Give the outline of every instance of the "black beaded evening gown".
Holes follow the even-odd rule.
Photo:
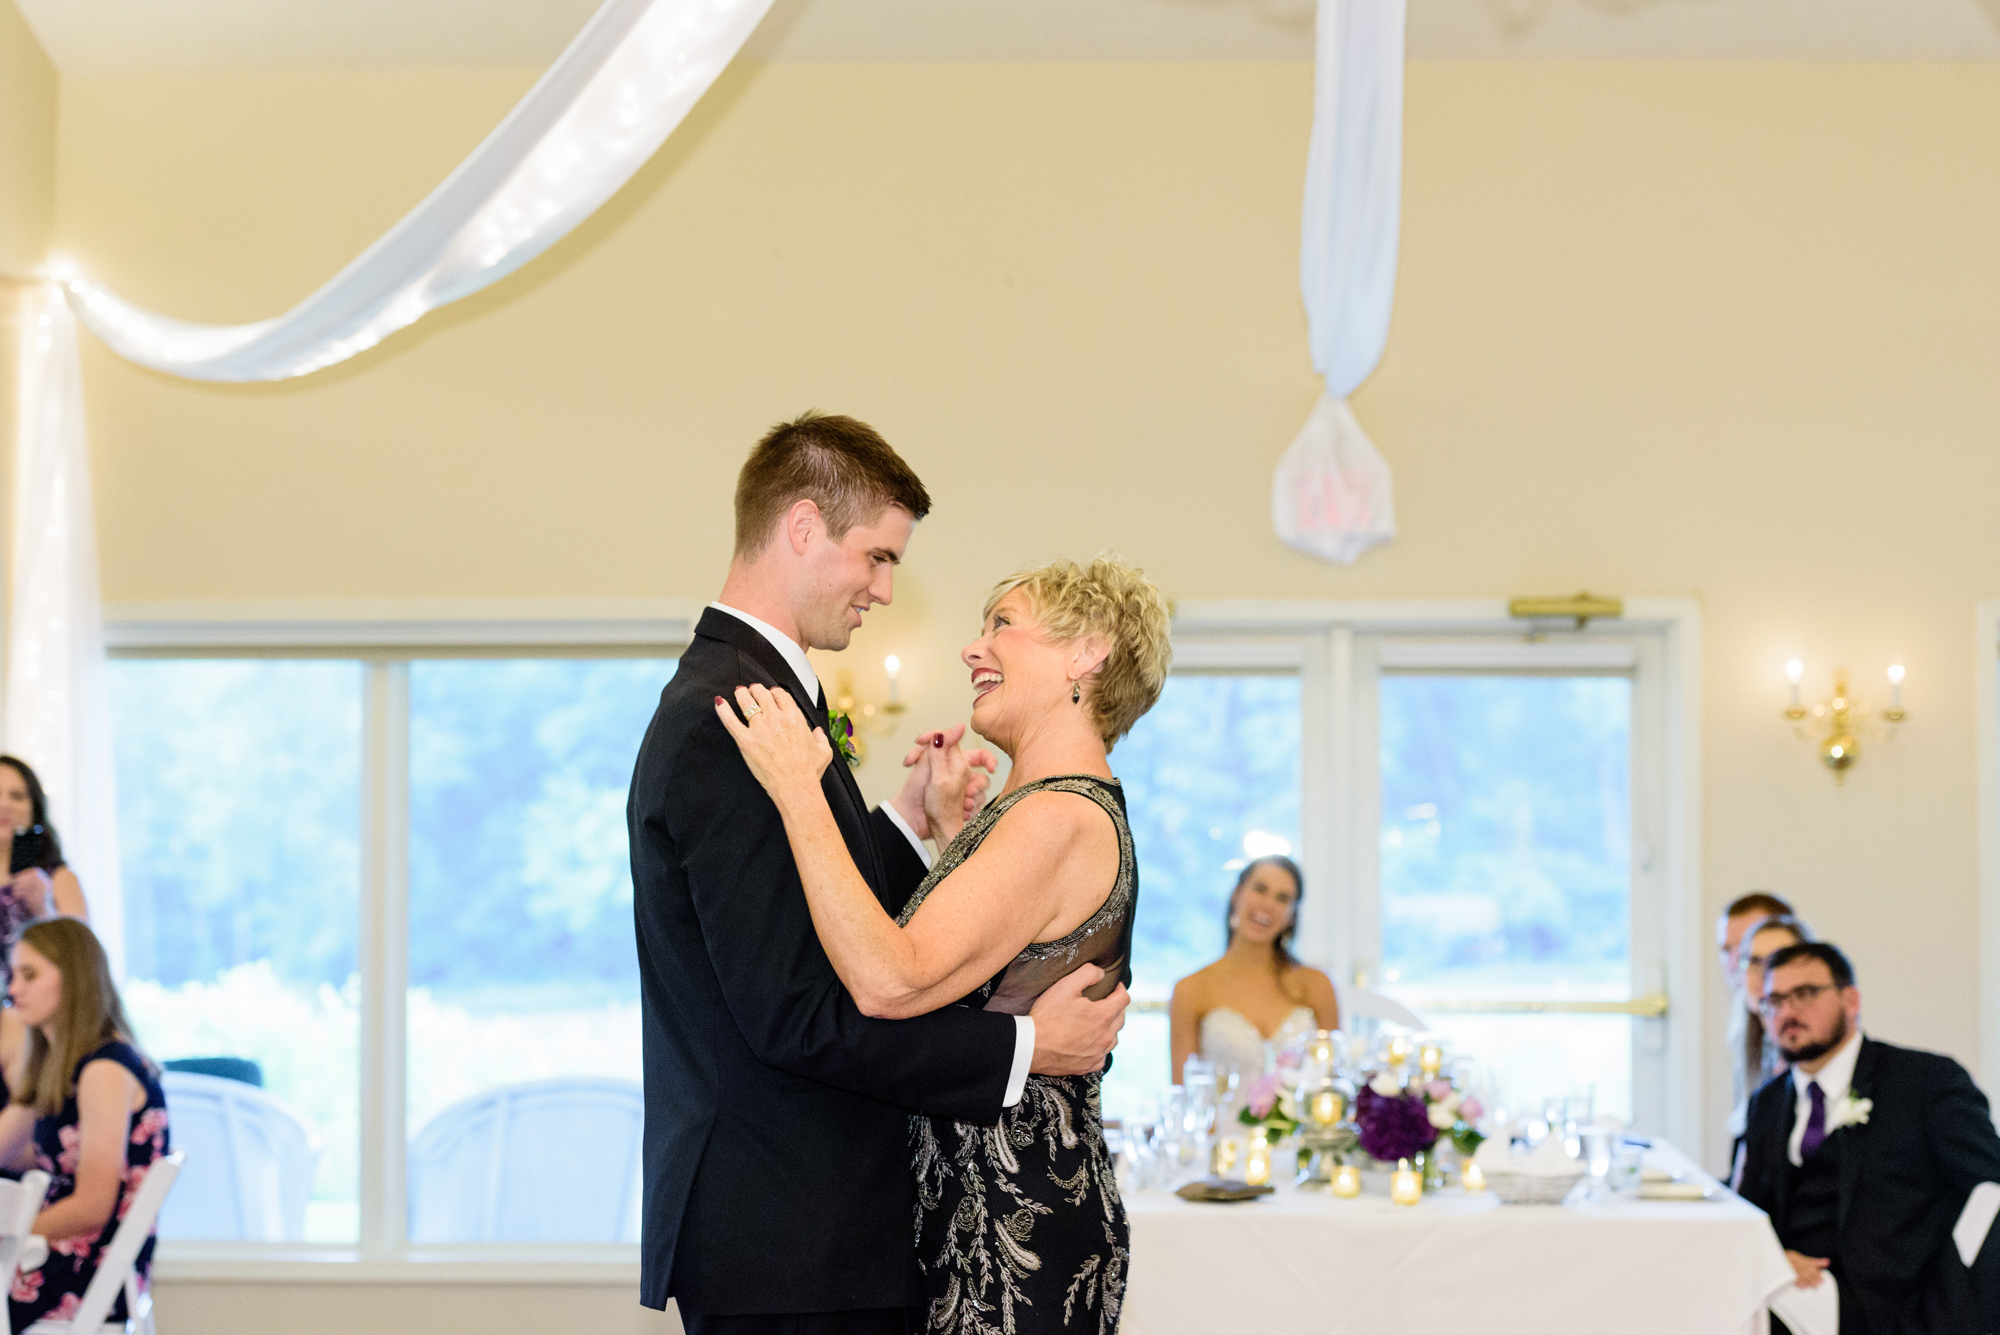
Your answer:
[[[1025,1335],[1058,1331],[1111,1335],[1117,1330],[1129,1260],[1129,1229],[1103,1133],[1099,1102],[1100,1074],[1077,1077],[1028,1077],[1023,1098],[992,1128],[915,1115],[911,1120],[917,1189],[916,1240],[928,1304],[927,1330],[935,1335]],[[1116,782],[1078,774],[1036,781],[999,797],[969,821],[945,851],[898,918],[905,925],[931,891],[968,859],[1005,812],[1032,792],[1057,791],[1087,796],[1104,810],[1116,828],[1120,850],[1118,873],[1102,905],[1083,925],[1056,941],[1032,943],[991,980],[956,1004],[1025,1015],[1045,988],[1088,962],[1105,967],[1107,977],[1089,991],[1102,997],[1128,978],[1138,871],[1121,788]]]

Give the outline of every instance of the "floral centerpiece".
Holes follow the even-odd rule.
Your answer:
[[[1266,1130],[1269,1140],[1275,1142],[1298,1131],[1301,1121],[1293,1089],[1288,1086],[1283,1070],[1264,1075],[1251,1082],[1245,1092],[1245,1101],[1237,1120],[1250,1128]]]
[[[1442,1136],[1463,1154],[1471,1154],[1484,1138],[1474,1125],[1484,1110],[1476,1097],[1462,1095],[1449,1080],[1439,1077],[1401,1082],[1393,1072],[1379,1072],[1357,1093],[1354,1115],[1360,1149],[1378,1162],[1390,1164],[1427,1157]]]

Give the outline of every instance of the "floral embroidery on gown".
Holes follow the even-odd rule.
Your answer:
[[[1077,1077],[1028,1077],[1022,1099],[991,1128],[919,1116],[911,1118],[917,1192],[916,1239],[928,1306],[927,1329],[937,1335],[1009,1335],[1056,1331],[1111,1335],[1117,1330],[1129,1259],[1129,1229],[1103,1133],[1099,1102],[1100,1074]],[[1109,815],[1119,838],[1119,868],[1104,904],[1082,926],[1056,941],[1034,943],[960,1004],[1025,1015],[1045,988],[1088,962],[1103,966],[1108,977],[1091,992],[1102,996],[1127,979],[1138,879],[1133,844],[1119,785],[1090,776],[1062,776],[1024,785],[979,811],[950,844],[898,918],[905,925],[934,888],[967,860],[1006,811],[1031,792],[1056,791],[1088,796]]]
[[[99,1230],[51,1242],[47,1260],[40,1269],[16,1273],[10,1292],[11,1329],[19,1332],[43,1317],[68,1321],[73,1315],[148,1168],[156,1159],[168,1154],[168,1118],[162,1086],[145,1059],[132,1045],[116,1041],[102,1045],[77,1065],[76,1076],[93,1060],[111,1060],[128,1069],[146,1093],[144,1106],[132,1115],[124,1174],[114,1211]],[[39,1117],[34,1128],[35,1166],[51,1175],[47,1203],[57,1202],[75,1192],[80,1139],[78,1102],[73,1090],[60,1115]],[[147,1285],[155,1238],[150,1235],[138,1254],[134,1270],[142,1292]],[[125,1304],[122,1292],[108,1317],[113,1323],[126,1319]]]

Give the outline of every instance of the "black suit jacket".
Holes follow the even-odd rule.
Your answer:
[[[1985,1256],[1997,1250],[1991,1240],[1973,1271],[1963,1266],[1950,1235],[1972,1187],[1983,1181],[2000,1181],[2000,1146],[1985,1098],[1960,1064],[1947,1057],[1863,1038],[1851,1087],[1856,1097],[1873,1100],[1868,1122],[1836,1131],[1844,1139],[1838,1202],[1838,1245],[1833,1259],[1840,1284],[1842,1335],[1969,1335],[1987,1329],[1974,1282],[1984,1284],[1991,1272]],[[1768,1213],[1782,1239],[1794,1172],[1787,1149],[1796,1111],[1796,1094],[1789,1074],[1768,1081],[1753,1097],[1748,1111],[1741,1195]]]
[[[997,1122],[1016,1045],[1011,1016],[955,1007],[901,1022],[861,1016],[819,946],[780,816],[713,712],[713,698],[753,682],[788,690],[816,725],[825,719],[774,647],[740,619],[709,609],[665,690],[636,762],[628,812],[642,998],[645,1092],[642,1302],[657,1309],[675,1295],[685,1309],[708,1314],[824,1312],[917,1304],[908,1109],[986,1125]],[[924,875],[922,861],[881,811],[869,813],[848,766],[836,759],[822,780],[828,801],[860,872],[894,913]]]

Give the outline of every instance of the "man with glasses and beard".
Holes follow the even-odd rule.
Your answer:
[[[1972,1334],[1989,1330],[1996,1303],[1993,1247],[1968,1271],[1951,1234],[1971,1190],[1981,1182],[2000,1181],[2000,1146],[1986,1100],[1961,1065],[1946,1056],[1885,1044],[1863,1035],[1860,1025],[1861,998],[1849,960],[1832,944],[1808,941],[1775,952],[1766,970],[1760,1008],[1767,1031],[1791,1068],[1762,1087],[1750,1103],[1739,1192],[1767,1212],[1804,1289],[1836,1279],[1840,1335]]]

